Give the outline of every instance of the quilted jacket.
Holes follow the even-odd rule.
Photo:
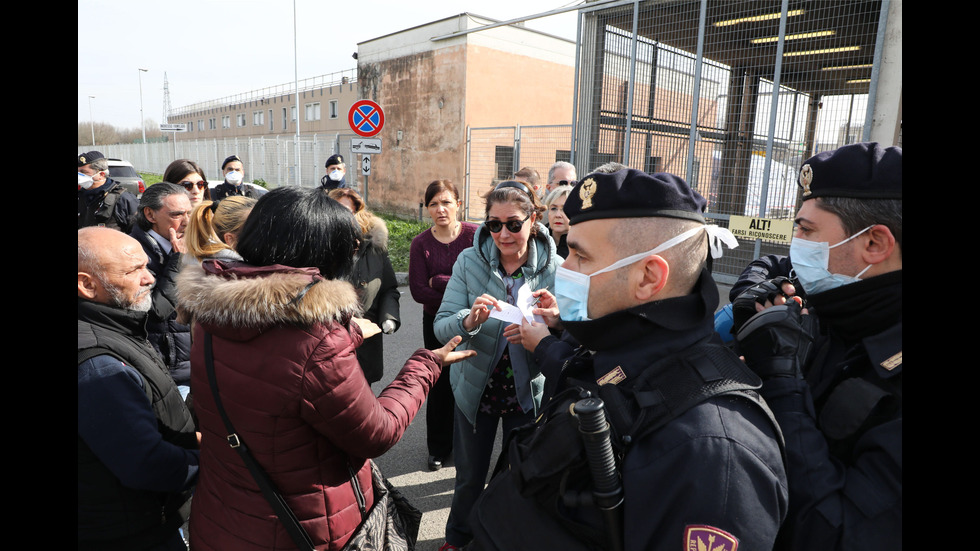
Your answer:
[[[208,260],[199,265],[187,265],[178,278],[179,305],[196,320],[193,336],[191,385],[202,438],[200,475],[191,511],[191,545],[195,551],[296,549],[236,451],[226,441],[227,430],[217,411],[208,381],[203,352],[205,330],[212,335],[216,379],[224,407],[239,436],[276,485],[319,549],[341,549],[374,501],[369,459],[383,454],[399,440],[442,370],[437,356],[426,350],[417,350],[391,384],[375,398],[356,359],[355,350],[363,341],[360,329],[349,320],[360,309],[357,294],[349,282],[322,279],[314,268],[258,267]],[[352,482],[352,472],[363,495],[362,504]]]
[[[499,269],[499,252],[488,230],[481,224],[474,235],[474,245],[460,253],[455,264],[440,307],[434,321],[434,333],[441,342],[447,342],[457,334],[464,338],[456,350],[474,349],[478,355],[451,365],[450,381],[457,405],[470,422],[475,424],[480,399],[488,382],[494,367],[493,362],[506,323],[492,317],[471,332],[467,332],[461,322],[467,317],[476,298],[485,293],[506,301],[506,287]],[[547,289],[554,293],[554,274],[562,259],[557,256],[555,246],[546,228],[539,223],[536,236],[529,238],[528,256],[523,273],[526,285],[532,290]],[[530,353],[525,351],[527,365],[531,367],[529,388],[523,390],[530,393],[536,416],[544,386],[544,378]]]

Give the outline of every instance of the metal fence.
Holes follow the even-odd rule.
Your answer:
[[[138,171],[159,174],[163,174],[167,166],[175,159],[191,159],[200,165],[208,180],[223,181],[221,166],[224,158],[236,153],[243,161],[247,181],[262,180],[274,188],[282,185],[317,186],[325,173],[325,163],[331,154],[340,153],[348,162],[348,181],[354,187],[359,185],[355,166],[351,167],[350,143],[355,134],[337,134],[315,135],[301,136],[298,142],[299,160],[297,164],[297,142],[294,136],[187,140],[176,140],[164,143],[102,145],[95,147],[108,157],[124,159],[134,164]]]
[[[542,185],[546,184],[548,170],[557,160],[569,161],[571,157],[571,125],[550,125],[546,126],[518,126],[470,128],[467,133],[465,197],[464,202],[464,216],[471,220],[482,220],[484,204],[482,197],[497,183],[512,178],[515,172],[525,167],[532,167],[539,173]]]
[[[802,161],[817,152],[868,139],[873,113],[869,92],[876,87],[886,16],[882,1],[812,2],[797,0],[750,2],[715,0],[661,2],[649,0],[624,2],[580,12],[574,163],[581,172],[612,160],[645,171],[664,171],[681,175],[708,200],[708,215],[724,226],[732,214],[791,220],[798,206],[796,173]],[[715,265],[716,271],[737,275],[748,261],[766,253],[786,253],[787,245],[758,241],[745,243]]]

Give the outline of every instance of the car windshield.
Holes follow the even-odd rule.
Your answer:
[[[124,165],[114,165],[109,167],[110,177],[129,178],[139,178],[140,176],[133,167]]]

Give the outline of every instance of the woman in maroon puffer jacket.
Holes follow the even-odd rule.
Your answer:
[[[441,366],[463,358],[468,352],[453,352],[456,342],[434,351],[417,350],[393,382],[375,398],[354,353],[364,338],[357,322],[359,301],[353,287],[342,278],[350,271],[358,232],[350,212],[318,190],[278,188],[259,200],[240,234],[237,249],[246,263],[211,261],[186,267],[177,281],[180,306],[194,318],[191,383],[202,437],[200,474],[192,505],[190,525],[191,546],[195,551],[296,549],[236,451],[224,440],[227,432],[211,394],[203,354],[204,333],[212,334],[215,374],[225,412],[259,464],[265,469],[319,549],[341,549],[374,501],[369,460],[384,453],[399,440],[441,372]],[[364,495],[359,504],[355,484]]]

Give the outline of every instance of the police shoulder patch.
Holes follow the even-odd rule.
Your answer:
[[[684,542],[684,546],[685,551],[736,551],[738,547],[738,539],[731,534],[715,527],[704,525],[688,525],[685,530]]]

